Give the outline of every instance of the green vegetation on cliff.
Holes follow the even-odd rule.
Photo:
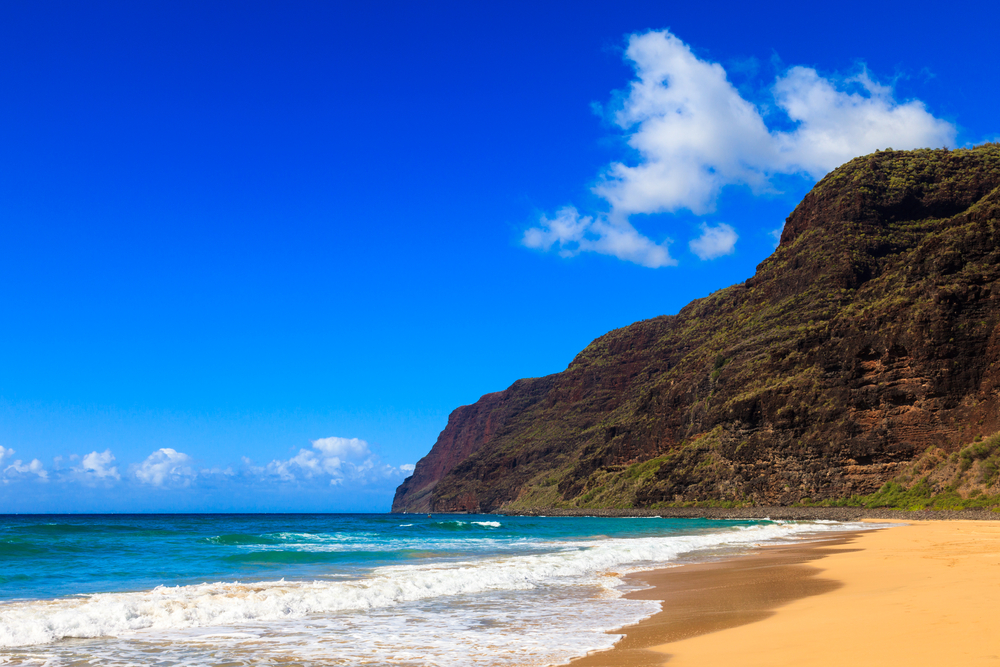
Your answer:
[[[904,468],[903,472],[885,484],[876,492],[868,495],[826,500],[819,503],[813,503],[807,497],[801,504],[826,506],[880,508],[907,510],[938,510],[991,509],[1000,513],[1000,432],[987,438],[978,440],[959,450],[948,453],[940,447],[931,447],[920,457]]]

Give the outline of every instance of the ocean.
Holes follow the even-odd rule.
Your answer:
[[[64,515],[0,516],[0,665],[80,665],[385,665],[450,667],[556,665],[614,643],[619,637],[606,632],[657,613],[659,602],[626,600],[624,574],[745,552],[761,544],[787,542],[817,532],[859,529],[860,525],[825,522],[726,521],[686,519],[355,514],[223,515]]]

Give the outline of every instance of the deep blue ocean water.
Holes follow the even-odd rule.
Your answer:
[[[270,664],[555,665],[592,650],[610,646],[617,637],[606,632],[657,612],[657,602],[623,600],[625,573],[748,550],[763,543],[799,538],[806,533],[858,527],[849,525],[647,518],[628,519],[539,517],[313,514],[227,515],[70,515],[0,516],[0,664],[70,665],[75,664],[136,665]]]

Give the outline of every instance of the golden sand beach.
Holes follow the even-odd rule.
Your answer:
[[[754,554],[717,563],[697,564],[642,574],[641,579],[653,587],[632,596],[665,601],[663,612],[625,630],[626,636],[612,649],[571,663],[575,667],[668,665],[672,667],[776,667],[955,666],[1000,665],[1000,521],[917,521],[882,530],[861,532],[808,544],[764,549]]]

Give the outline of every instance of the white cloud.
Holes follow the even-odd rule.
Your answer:
[[[676,261],[670,256],[666,242],[658,244],[641,234],[625,219],[613,219],[606,215],[594,217],[580,215],[575,207],[569,206],[559,210],[554,218],[550,219],[543,215],[540,220],[540,226],[526,230],[521,243],[527,247],[547,251],[555,247],[561,257],[570,257],[583,252],[593,252],[612,256],[650,268],[674,265]]]
[[[399,466],[399,469],[404,472],[407,473],[413,472],[415,469],[415,465],[413,464],[403,464]]]
[[[689,242],[689,247],[693,253],[703,260],[713,259],[733,253],[739,236],[729,224],[721,223],[713,227],[703,223],[700,226],[702,233],[699,237]]]
[[[368,443],[357,438],[350,439],[337,437],[328,437],[311,441],[313,447],[323,453],[326,457],[347,458],[360,458],[369,456],[370,454]]]
[[[842,82],[861,88],[856,92],[840,91],[835,83],[808,67],[793,67],[777,78],[771,90],[777,106],[797,126],[789,132],[769,130],[760,111],[729,82],[723,66],[698,59],[686,44],[665,30],[631,36],[626,54],[638,75],[614,121],[630,134],[627,141],[641,157],[635,167],[615,162],[595,191],[609,201],[613,210],[624,214],[675,211],[685,207],[698,215],[712,210],[722,186],[745,183],[758,191],[768,187],[772,175],[805,173],[815,179],[854,157],[890,146],[901,149],[955,144],[956,127],[931,115],[921,101],[895,102],[892,89],[875,82],[866,71]]]
[[[877,84],[866,71],[845,81],[858,84],[867,94],[839,92],[831,81],[823,78],[812,68],[794,67],[777,80],[772,90],[778,105],[798,127],[790,133],[777,133],[773,135],[778,154],[771,170],[780,173],[805,172],[817,179],[841,164],[857,156],[890,146],[897,149],[955,145],[956,127],[931,115],[922,102],[915,100],[900,104],[895,101],[891,87]]]
[[[667,31],[654,31],[630,36],[626,55],[636,74],[614,118],[638,158],[630,164],[615,162],[608,167],[593,191],[608,202],[608,212],[583,217],[572,207],[563,208],[553,220],[542,215],[540,225],[524,233],[523,245],[542,250],[556,249],[563,257],[587,251],[610,255],[649,267],[673,265],[664,245],[658,245],[628,224],[629,215],[667,213],[687,209],[699,216],[712,211],[723,187],[743,184],[758,193],[770,191],[773,176],[799,173],[815,180],[853,157],[891,146],[898,149],[955,145],[956,127],[931,115],[921,101],[896,102],[891,87],[876,83],[867,72],[839,81],[825,78],[809,67],[794,67],[777,77],[770,90],[781,121],[790,121],[795,127],[787,131],[769,128],[759,107],[742,96],[729,80],[721,64],[699,59],[686,44]]]
[[[4,469],[5,482],[11,477],[22,475],[34,475],[43,481],[48,481],[48,473],[44,468],[43,464],[37,459],[33,459],[30,463],[25,464],[19,459],[14,461]],[[14,450],[0,447],[0,462],[8,455],[13,455]]]
[[[614,211],[624,214],[664,212],[687,208],[699,215],[712,210],[715,198],[724,183],[745,182],[759,188],[766,185],[766,179],[752,163],[771,150],[768,130],[756,107],[744,99],[729,81],[723,66],[698,59],[685,44],[667,31],[631,36],[626,54],[637,74],[620,109],[614,118],[617,125],[629,132],[628,144],[637,151],[640,159],[635,166],[614,162],[594,191],[607,200]]]
[[[133,471],[134,476],[141,482],[155,486],[163,486],[167,484],[189,484],[196,474],[194,470],[188,465],[191,459],[188,455],[177,451],[171,448],[161,448],[151,454],[140,464]]]
[[[243,456],[243,462],[252,474],[268,477],[290,482],[299,480],[328,479],[329,485],[338,485],[347,480],[358,481],[363,483],[377,479],[397,476],[405,473],[404,469],[381,463],[378,456],[371,452],[366,441],[355,438],[328,437],[311,441],[312,449],[302,449],[293,457],[287,460],[273,460],[264,467],[254,467],[251,460]]]
[[[0,464],[7,456],[12,456],[16,452],[11,448],[7,448],[1,445],[0,446]]]
[[[120,476],[117,467],[110,465],[116,460],[111,451],[108,449],[101,453],[94,451],[86,455],[81,459],[81,463],[71,470],[87,478],[95,480],[119,480]]]

